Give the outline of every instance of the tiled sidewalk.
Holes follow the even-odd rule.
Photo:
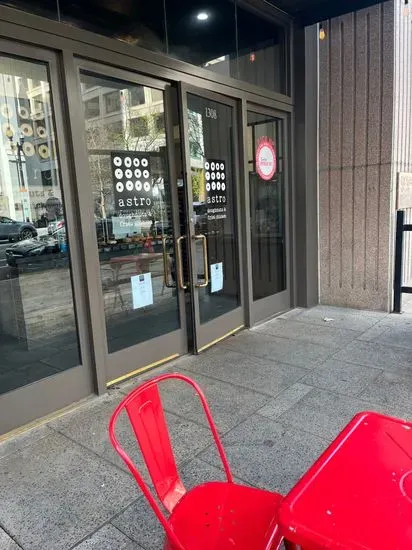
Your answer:
[[[187,356],[155,372],[178,371],[186,373],[200,383],[209,399],[234,473],[238,479],[249,484],[285,492],[291,487],[350,418],[359,410],[372,409],[412,419],[412,309],[409,301],[409,312],[400,316],[323,307],[306,310],[295,310],[251,331],[244,331],[198,357]],[[108,419],[118,401],[139,382],[140,378],[87,403],[73,412],[0,445],[0,550],[138,550],[160,550],[163,534],[133,480],[111,448],[107,436]],[[223,478],[204,419],[192,392],[174,382],[163,389],[163,397],[184,480],[190,486],[203,480]],[[124,422],[118,434],[128,450],[136,454],[135,446]]]

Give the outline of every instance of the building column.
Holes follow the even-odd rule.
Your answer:
[[[294,209],[293,213],[294,223],[294,251],[295,305],[303,307],[311,307],[319,303],[318,237],[318,94],[318,25],[313,25],[305,28],[295,28],[293,44],[293,94],[295,109],[293,130],[294,170]]]

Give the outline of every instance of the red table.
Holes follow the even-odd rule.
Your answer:
[[[280,506],[280,524],[283,535],[290,541],[299,545],[305,550],[335,549],[344,550],[403,550],[412,549],[412,424],[407,422],[373,413],[361,413],[355,417],[314,465],[310,469],[286,497]]]

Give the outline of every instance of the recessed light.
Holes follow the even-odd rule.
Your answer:
[[[202,21],[204,21],[208,19],[209,17],[208,13],[204,12],[199,12],[196,17],[197,17],[197,20]]]

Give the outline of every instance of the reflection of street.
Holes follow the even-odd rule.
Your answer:
[[[7,266],[6,257],[5,253],[7,248],[11,246],[12,246],[13,243],[9,243],[9,241],[4,240],[0,240],[0,268],[3,268]],[[37,228],[39,238],[48,236],[47,235],[47,228],[39,228],[38,230]]]

